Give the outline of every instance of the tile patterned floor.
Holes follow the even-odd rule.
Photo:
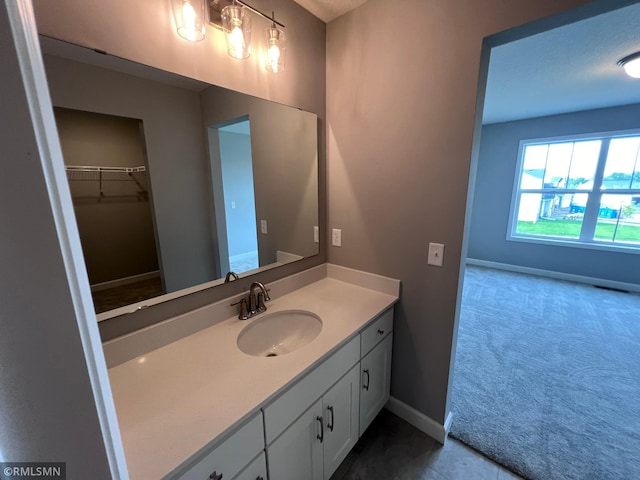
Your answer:
[[[352,451],[334,474],[330,480],[513,480],[521,478],[450,437],[444,447],[426,435],[390,412],[383,410],[363,435]]]

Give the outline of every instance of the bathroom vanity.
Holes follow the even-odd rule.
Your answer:
[[[331,265],[321,265],[309,273],[298,274],[299,280],[295,286],[280,287],[274,282],[267,312],[243,321],[226,306],[238,299],[229,299],[222,305],[211,305],[140,332],[135,342],[131,338],[116,340],[105,348],[106,355],[124,359],[121,350],[127,348],[129,359],[110,368],[109,373],[129,472],[132,479],[153,479],[157,478],[271,480],[328,479],[389,398],[393,319],[393,306],[399,295],[399,281]],[[265,352],[245,353],[238,346],[238,339],[261,318],[285,316],[291,312],[313,315],[321,321],[322,327],[316,337],[291,351],[268,357]],[[181,324],[188,325],[191,317],[209,318],[211,325],[188,335],[179,332]],[[163,329],[164,346],[140,354],[131,345],[155,345],[154,328]],[[173,331],[179,338],[169,342],[165,331]]]

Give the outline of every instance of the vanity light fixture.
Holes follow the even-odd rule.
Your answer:
[[[186,40],[194,42],[203,40],[205,37],[205,11],[204,6],[206,0],[172,0],[172,7],[177,33]]]
[[[253,13],[271,22],[271,26],[265,32],[265,66],[268,71],[276,73],[283,71],[285,58],[286,38],[284,31],[285,25],[275,20],[274,12],[270,17],[240,0],[207,0],[209,17],[209,23],[224,31],[226,36],[228,53],[232,58],[243,59],[249,57],[251,53],[251,17],[248,13]]]
[[[272,22],[271,27],[265,30],[265,34],[267,55],[265,67],[268,72],[277,73],[284,71],[286,47],[286,36],[283,30],[279,28],[275,20],[275,15],[272,11]]]
[[[636,78],[640,78],[640,52],[637,52],[623,58],[617,62],[619,66],[623,67],[626,73],[631,77]]]
[[[244,6],[235,1],[230,5],[224,7],[221,12],[222,28],[225,33],[227,44],[227,51],[230,56],[237,59],[244,59],[249,57],[251,53],[251,17],[248,15]]]

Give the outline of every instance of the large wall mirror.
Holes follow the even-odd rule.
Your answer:
[[[42,36],[41,47],[84,254],[99,321],[151,304],[222,284],[230,271],[242,277],[318,254],[318,170],[317,119],[315,114],[211,85]]]

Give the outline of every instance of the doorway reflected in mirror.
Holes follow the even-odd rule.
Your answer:
[[[143,123],[137,119],[57,107],[54,111],[85,262],[93,296],[95,309],[99,313],[164,294],[163,284],[155,241],[156,234],[151,207]]]

